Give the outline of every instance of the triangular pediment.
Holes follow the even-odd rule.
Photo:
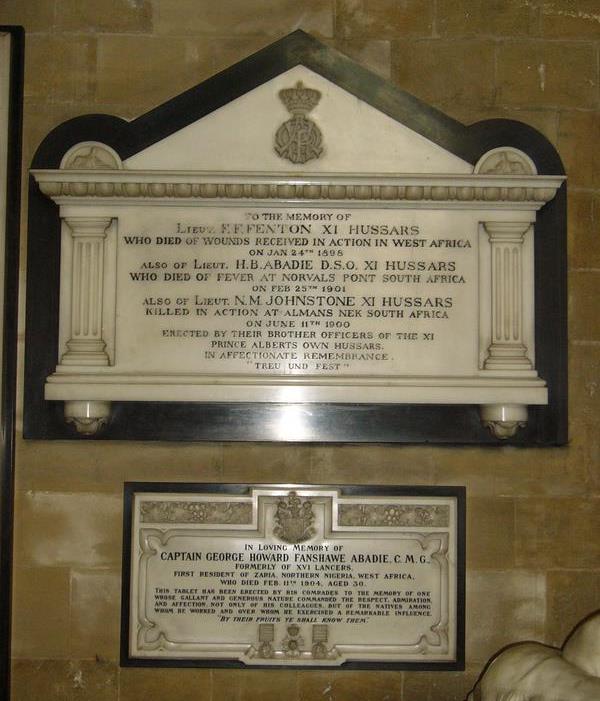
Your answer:
[[[471,173],[472,165],[324,77],[303,65],[298,65],[273,78],[125,160],[124,167],[139,170],[160,170],[261,171],[276,172],[282,170],[300,173]],[[278,153],[276,147],[277,136],[282,125],[294,121],[279,96],[282,90],[291,89],[300,84],[319,100],[301,122],[318,134],[318,143],[305,162],[296,163]],[[303,134],[285,131],[284,137],[290,141],[303,138]]]

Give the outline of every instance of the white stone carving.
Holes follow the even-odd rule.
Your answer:
[[[319,102],[322,94],[318,91],[305,86],[299,80],[295,87],[279,90],[279,97],[293,116],[279,127],[275,135],[275,150],[280,157],[286,159],[295,164],[303,164],[310,160],[319,158],[322,154],[322,135],[318,127],[307,115]]]
[[[88,141],[90,142],[80,142],[67,151],[61,162],[61,169],[72,170],[113,170],[122,168],[122,163],[120,158],[114,149],[105,144],[98,142]]]
[[[513,645],[498,654],[488,666],[472,692],[468,696],[468,701],[563,701],[592,701],[600,699],[600,612],[596,612],[580,624],[566,641],[562,650],[535,642],[526,642]]]
[[[90,437],[95,435],[101,431],[107,424],[110,417],[111,403],[104,401],[92,401],[71,400],[65,401],[64,412],[66,422],[73,425],[77,431],[82,435]]]
[[[497,175],[537,175],[537,170],[535,164],[529,156],[523,152],[514,148],[500,147],[491,150],[482,156],[476,165],[474,171],[476,174]]]
[[[121,200],[135,199],[162,200],[176,199],[185,201],[236,200],[246,201],[275,200],[321,201],[325,203],[372,201],[396,202],[400,205],[434,208],[466,208],[471,203],[476,206],[492,206],[496,203],[513,208],[535,210],[553,198],[562,180],[559,176],[510,176],[502,179],[497,176],[358,175],[342,176],[337,174],[321,175],[304,175],[300,178],[274,173],[191,173],[118,171],[94,173],[87,171],[33,171],[43,193],[62,204],[79,201],[99,204],[106,198]]]
[[[527,355],[527,348],[523,342],[523,278],[522,255],[523,238],[531,227],[530,222],[494,222],[486,221],[484,225],[489,237],[491,250],[492,314],[492,340],[484,367],[488,370],[504,370],[515,371],[532,369],[532,364]]]
[[[455,496],[347,496],[324,486],[296,486],[295,496],[313,511],[314,531],[308,541],[292,539],[284,543],[276,533],[279,506],[292,496],[285,485],[253,486],[247,494],[164,493],[136,491],[132,511],[130,591],[128,626],[129,656],[138,659],[236,659],[247,665],[279,665],[335,667],[349,661],[453,662],[458,654],[459,607],[458,532],[458,504]],[[439,525],[342,525],[336,515],[345,503],[435,509],[448,513],[446,525]],[[228,510],[234,503],[251,508],[250,522],[214,520],[189,521],[189,505],[180,519],[166,523],[163,513],[180,512],[182,503],[220,512],[218,501]],[[175,571],[186,570],[186,577]]]
[[[335,134],[311,173],[198,171],[170,168],[174,151],[185,165],[184,148],[194,130],[167,138],[175,151],[156,146],[123,164],[112,148],[96,142],[79,143],[66,154],[59,170],[32,171],[42,191],[59,205],[63,222],[60,339],[60,363],[46,385],[46,399],[70,401],[69,418],[89,435],[107,422],[73,414],[75,403],[125,401],[322,402],[417,403],[473,403],[482,406],[482,420],[498,439],[508,438],[527,421],[526,404],[547,404],[547,388],[534,368],[532,224],[537,210],[554,197],[564,178],[560,176],[539,176],[527,154],[506,147],[487,152],[470,174],[455,157],[415,135],[412,143],[399,124],[399,138],[407,148],[407,162],[418,169],[419,153],[431,166],[440,156],[438,173],[324,172],[323,163],[336,148]],[[452,322],[435,328],[453,330],[445,348],[424,345],[402,346],[386,369],[372,365],[369,373],[283,372],[272,375],[249,372],[246,365],[205,367],[201,362],[211,348],[182,342],[176,345],[156,336],[148,311],[131,300],[144,287],[134,285],[130,277],[158,255],[169,266],[179,265],[193,249],[155,248],[142,261],[115,233],[148,232],[150,241],[177,229],[178,222],[200,220],[217,230],[241,211],[256,212],[265,207],[284,214],[291,209],[348,214],[356,221],[392,226],[399,218],[427,231],[446,228],[467,239],[474,256],[458,250],[453,254],[470,293],[461,295],[461,274],[457,276],[455,313]],[[207,263],[235,270],[236,258],[248,253],[231,247]],[[182,296],[198,288],[173,286],[148,288],[148,297]],[[324,269],[315,250],[302,252],[313,270]],[[394,337],[398,327],[393,321],[381,321],[377,331]],[[222,285],[201,288],[201,295],[215,299],[224,293]],[[387,286],[384,294],[416,294],[415,290]],[[237,329],[236,321],[222,320],[223,333]],[[242,295],[251,290],[230,286],[227,292]],[[433,296],[447,295],[442,281]],[[329,107],[320,104],[320,121]],[[213,114],[202,129],[211,130]],[[368,291],[356,289],[357,300]]]
[[[482,424],[497,438],[501,440],[505,440],[514,436],[520,428],[526,427],[528,416],[527,407],[521,404],[495,404],[493,405],[484,405],[480,406],[480,413]]]
[[[61,365],[94,366],[104,366],[110,364],[106,349],[106,344],[102,337],[103,300],[104,296],[104,241],[107,229],[111,223],[111,219],[98,217],[69,217],[66,222],[72,234],[73,243],[72,254],[71,289],[71,333],[66,345],[68,349],[61,358]]]

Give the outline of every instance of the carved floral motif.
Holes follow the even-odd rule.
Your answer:
[[[140,506],[140,514],[142,523],[200,523],[223,524],[248,524],[252,522],[252,503],[227,502],[166,501],[143,501]]]
[[[341,504],[339,508],[339,524],[343,526],[359,526],[380,527],[393,526],[416,527],[449,527],[449,506],[421,505],[371,504]]]

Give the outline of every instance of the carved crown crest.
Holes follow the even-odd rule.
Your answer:
[[[274,534],[285,542],[293,544],[302,542],[311,538],[316,532],[312,525],[315,517],[312,507],[312,503],[310,499],[303,499],[299,497],[295,491],[290,491],[286,499],[281,499],[278,503],[276,512],[274,517],[277,525],[274,529]]]
[[[318,103],[321,97],[321,93],[317,90],[305,87],[301,81],[298,81],[295,87],[283,89],[279,91],[279,97],[289,112],[293,115],[304,115],[311,111]]]

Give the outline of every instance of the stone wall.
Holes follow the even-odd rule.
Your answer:
[[[300,26],[465,124],[493,116],[521,120],[541,130],[560,150],[569,175],[570,443],[563,448],[539,449],[358,445],[331,446],[17,441],[13,649],[13,699],[129,701],[145,698],[167,698],[171,701],[322,700],[333,701],[457,701],[464,698],[490,655],[509,642],[530,638],[557,645],[580,618],[600,605],[600,433],[597,426],[600,407],[600,239],[600,106],[599,83],[600,7],[595,0],[68,0],[2,0],[0,24],[22,24],[27,29],[24,134],[24,171],[42,138],[56,125],[78,114],[101,112],[133,118]],[[467,670],[463,673],[119,669],[119,643],[122,489],[124,480],[169,481],[362,483],[466,485],[468,491]]]

